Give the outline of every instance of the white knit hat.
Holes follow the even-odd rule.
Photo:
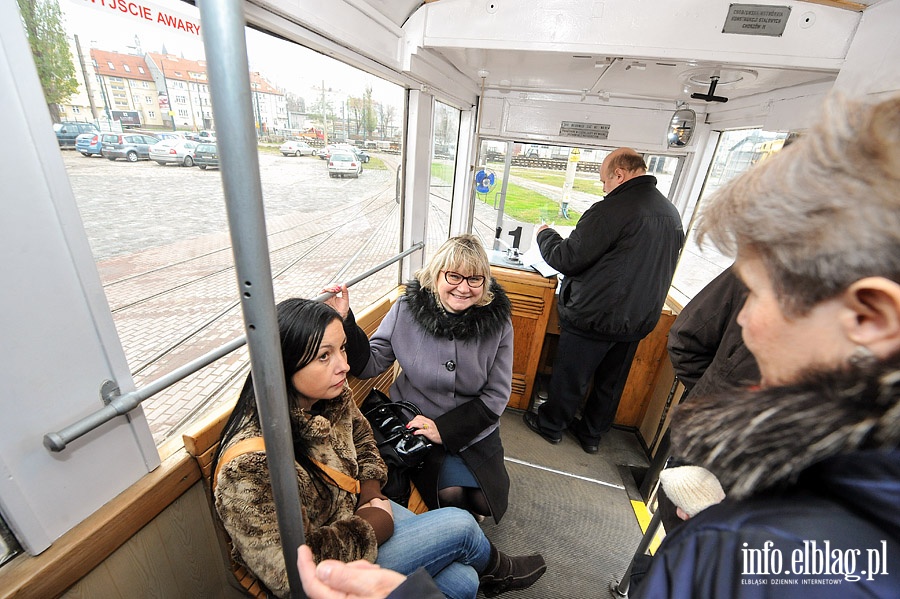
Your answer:
[[[693,517],[706,508],[723,500],[725,495],[721,485],[715,476],[705,468],[690,465],[665,469],[661,471],[659,478],[664,491],[676,506],[681,508],[688,516]]]

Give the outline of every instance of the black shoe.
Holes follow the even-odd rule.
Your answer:
[[[491,554],[489,564],[485,571],[480,577],[480,590],[487,597],[494,597],[507,591],[527,588],[536,582],[546,570],[546,564],[544,558],[539,554],[524,556],[507,556],[491,544]]]
[[[561,436],[557,437],[543,431],[540,427],[537,421],[537,415],[532,412],[525,412],[523,419],[526,425],[534,432],[538,434],[547,441],[552,444],[559,444],[561,441]]]
[[[578,421],[574,420],[567,428],[567,430],[580,444],[584,452],[591,454],[597,454],[599,450],[599,442],[588,442],[583,440],[577,431]]]

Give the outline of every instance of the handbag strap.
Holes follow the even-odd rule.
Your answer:
[[[396,413],[398,407],[401,411],[404,407],[415,415],[423,415],[420,409],[413,403],[406,401],[392,401],[388,399],[376,403],[374,405],[367,407],[363,415],[369,418],[369,414],[378,409],[384,407]],[[364,401],[363,407],[365,407],[365,403]],[[409,422],[407,418],[405,422]]]
[[[246,453],[265,452],[263,437],[257,436],[244,439],[230,446],[221,456],[212,480],[212,485],[215,489],[219,472],[223,466],[237,457]],[[347,474],[328,466],[317,460],[312,460],[338,487],[350,493],[359,494],[361,489],[360,482]]]
[[[391,402],[397,405],[403,407],[407,409],[416,415],[423,415],[420,409],[414,404],[408,401],[399,401],[395,402]]]

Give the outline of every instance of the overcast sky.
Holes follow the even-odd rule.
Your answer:
[[[78,34],[83,50],[93,46],[99,49],[125,53],[134,52],[135,36],[139,38],[142,52],[161,52],[163,45],[169,53],[191,59],[204,59],[204,51],[201,37],[193,31],[193,24],[199,24],[199,9],[178,0],[131,1],[131,6],[138,14],[121,12],[113,0],[58,0],[64,15],[65,27],[70,35]],[[403,97],[401,88],[374,76],[302,47],[248,29],[247,40],[250,69],[259,72],[275,85],[305,98],[309,107],[315,101],[324,80],[325,87],[333,90],[330,98],[336,107],[347,96],[362,96],[366,84],[372,85],[374,100],[396,106],[399,113],[403,105]],[[171,25],[159,24],[160,15]]]

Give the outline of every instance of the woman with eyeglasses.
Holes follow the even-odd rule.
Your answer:
[[[368,361],[357,364],[351,359],[351,372],[362,379],[377,376],[398,362],[402,370],[389,391],[391,400],[413,402],[424,413],[412,419],[409,426],[435,444],[422,468],[412,474],[412,480],[429,509],[450,505],[468,510],[480,519],[490,514],[498,524],[508,506],[509,481],[499,431],[499,419],[510,397],[513,356],[513,333],[510,302],[500,285],[491,278],[488,256],[478,238],[467,234],[448,239],[406,286],[405,294],[394,304],[369,342]],[[328,289],[341,294],[330,303],[345,317],[345,328],[355,326],[345,286]],[[359,355],[358,342],[366,336],[348,333],[348,355]]]

